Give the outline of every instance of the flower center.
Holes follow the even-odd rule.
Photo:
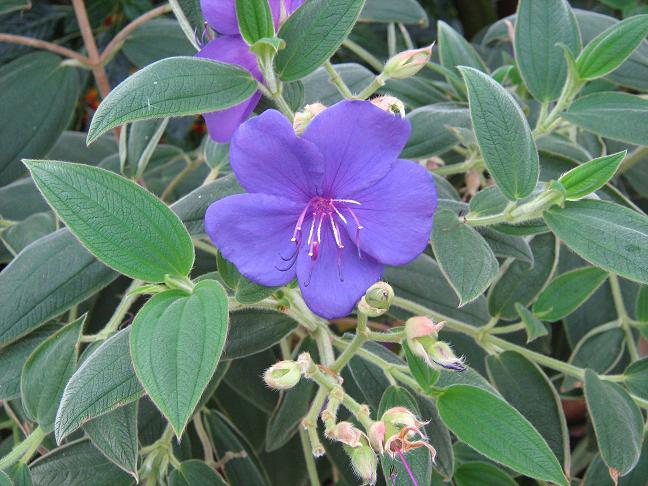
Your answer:
[[[360,231],[363,227],[352,207],[361,205],[359,201],[348,199],[338,199],[315,196],[307,203],[300,215],[295,226],[291,241],[295,243],[296,247],[295,253],[289,258],[282,258],[286,261],[291,261],[289,268],[293,265],[301,245],[304,232],[303,225],[308,216],[311,216],[310,226],[307,226],[308,230],[307,245],[308,253],[313,263],[318,259],[322,238],[322,231],[327,231],[326,226],[330,227],[338,251],[337,255],[338,269],[340,280],[343,280],[341,269],[341,252],[344,247],[341,234],[342,224],[347,225],[349,216],[355,222],[356,228],[355,244],[357,248],[359,257],[361,257],[360,244]]]

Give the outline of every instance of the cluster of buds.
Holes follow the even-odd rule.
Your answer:
[[[326,431],[326,435],[332,440],[342,443],[344,450],[350,458],[352,467],[357,476],[363,481],[363,484],[375,484],[377,480],[377,472],[378,458],[370,444],[367,435],[350,422],[341,421]]]
[[[309,123],[320,113],[326,109],[326,106],[320,103],[312,103],[314,104],[309,104],[304,107],[303,111],[295,113],[293,124],[293,127],[297,135],[301,135],[305,130]]]
[[[373,423],[369,431],[368,437],[373,448],[382,454],[385,453],[394,458],[398,456],[403,460],[403,454],[415,449],[426,447],[430,452],[433,462],[437,454],[435,448],[427,442],[423,429],[426,423],[419,420],[411,411],[404,407],[393,407],[384,412],[380,420]]]
[[[371,286],[367,291],[358,304],[358,310],[370,317],[377,317],[382,315],[387,312],[394,298],[394,292],[391,286],[385,282],[379,281]]]
[[[417,74],[430,60],[432,53],[432,49],[433,45],[418,49],[407,50],[397,54],[388,60],[384,68],[384,73],[387,77],[395,79],[403,79],[411,77]]]
[[[438,333],[444,327],[444,323],[434,323],[430,318],[418,316],[408,319],[405,325],[405,333],[408,346],[413,353],[423,359],[431,368],[438,369],[446,369],[454,371],[465,371],[465,367],[463,362],[463,358],[456,356],[448,343],[438,340]]]

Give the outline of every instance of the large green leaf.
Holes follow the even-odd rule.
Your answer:
[[[474,461],[470,461],[460,465],[457,469],[453,478],[456,486],[474,486],[478,484],[482,484],[492,486],[517,486],[518,483],[513,480],[509,475],[494,465],[489,463]]]
[[[130,338],[132,359],[137,376],[151,399],[170,422],[176,433],[180,437],[200,398],[215,371],[225,343],[228,325],[228,304],[226,292],[218,282],[211,280],[203,280],[196,285],[190,296],[176,289],[157,294],[144,305],[134,320]]]
[[[485,456],[527,476],[555,483],[562,486],[569,486],[560,464],[544,439],[527,419],[505,401],[482,389],[467,385],[454,385],[445,390],[437,400],[440,415],[443,421],[458,438]]]
[[[561,274],[553,280],[539,296],[533,307],[533,313],[545,321],[554,322],[565,317],[575,310],[593,294],[607,278],[607,272],[594,267],[585,267]]]
[[[137,184],[104,169],[78,164],[48,161],[29,161],[27,164],[38,187],[59,216],[83,244],[98,258],[111,267],[129,276],[151,282],[162,282],[167,274],[174,276],[187,276],[193,264],[194,252],[190,237],[179,218],[156,197]]]
[[[636,15],[628,18],[612,26],[600,34],[589,43],[585,47],[576,60],[576,68],[579,76],[584,79],[595,79],[606,75],[618,68],[633,52],[645,38],[648,33],[648,15]]]
[[[82,428],[90,438],[93,444],[109,459],[131,475],[137,480],[138,476],[137,470],[138,460],[138,439],[137,418],[138,402],[133,402],[96,418],[85,424]]]
[[[177,21],[170,18],[156,18],[148,21],[130,33],[123,46],[122,51],[129,60],[138,67],[142,68],[154,62],[167,58],[177,56],[191,56],[195,51],[190,42],[185,36]]]
[[[624,383],[629,390],[634,394],[644,399],[648,399],[648,358],[644,358],[631,364],[624,372]]]
[[[36,52],[20,57],[14,61],[3,66],[0,70],[0,110],[6,117],[0,135],[0,181],[5,185],[24,174],[24,168],[20,161],[24,157],[37,158],[46,155],[68,124],[74,112],[79,92],[79,76],[76,70],[63,65],[61,57],[45,52]]]
[[[549,233],[540,235],[534,237],[530,244],[534,257],[534,261],[532,265],[526,262],[517,260],[510,263],[502,275],[491,288],[488,297],[488,304],[491,315],[498,315],[506,319],[513,319],[518,315],[514,304],[519,303],[526,307],[531,303],[542,290],[554,272],[558,261],[559,249],[559,242]]]
[[[93,142],[99,136],[112,128],[127,122],[157,118],[188,115],[225,109],[238,104],[248,98],[256,91],[257,85],[256,81],[249,72],[237,66],[193,57],[172,57],[155,62],[129,77],[114,89],[101,103],[92,120],[88,135],[88,143]]]
[[[567,64],[562,50],[557,44],[561,43],[566,46],[574,53],[578,53],[581,47],[580,35],[576,20],[569,4],[566,0],[544,0],[539,2],[532,0],[521,0],[518,5],[518,10],[515,25],[514,45],[517,64],[521,75],[530,93],[540,101],[550,101],[558,98],[567,77]]]
[[[440,19],[437,23],[439,57],[442,65],[447,68],[453,70],[458,74],[457,66],[468,66],[485,72],[487,70],[486,66],[473,46],[462,36],[458,33],[449,25]]]
[[[464,77],[468,90],[473,128],[486,166],[503,194],[510,200],[520,199],[529,195],[535,188],[538,180],[539,170],[538,154],[526,118],[514,99],[504,88],[489,76],[473,68],[463,67],[459,69]]]
[[[35,241],[22,251],[0,274],[0,325],[0,345],[6,345],[12,342],[91,296],[107,285],[117,277],[116,273],[96,260],[74,237],[67,229],[63,229]]]
[[[193,459],[181,463],[169,476],[169,486],[226,486],[226,484],[220,476],[210,467],[204,462]]]
[[[402,406],[413,412],[419,419],[426,420],[426,417],[422,417],[417,403],[414,397],[404,388],[393,385],[386,389],[380,401],[378,413],[379,418],[385,411],[393,407]],[[413,450],[407,454],[407,460],[413,474],[420,484],[430,484],[432,473],[432,462],[430,452],[427,448],[423,447]],[[392,486],[409,486],[412,481],[403,463],[398,459],[392,459],[388,454],[383,454],[380,458],[384,477],[389,482],[393,468],[396,472],[396,480],[391,482]]]
[[[408,24],[419,25],[423,27],[428,26],[428,18],[426,13],[417,0],[400,0],[397,4],[390,0],[368,0],[360,15],[360,21],[365,22],[378,22],[382,23],[397,22]]]
[[[487,359],[488,374],[504,398],[520,412],[542,435],[553,452],[563,465],[569,464],[570,451],[569,446],[569,434],[559,395],[548,378],[539,367],[520,354],[512,351],[508,351],[497,355],[490,355]]]
[[[626,150],[615,154],[600,157],[589,161],[569,171],[561,176],[559,181],[566,190],[566,200],[578,200],[596,191],[604,186],[614,175],[618,169],[626,155]]]
[[[293,81],[302,78],[316,70],[319,66],[331,57],[349,34],[359,16],[364,4],[364,0],[310,0],[292,14],[279,30],[278,37],[286,41],[286,47],[278,53],[276,60],[277,73],[283,81]]]
[[[55,428],[56,439],[59,443],[68,435],[93,418],[100,416],[138,399],[142,396],[144,392],[134,372],[129,351],[129,340],[130,328],[126,328],[110,338],[93,351],[91,355],[85,360],[67,383],[56,417]]]
[[[648,122],[648,101],[638,96],[626,93],[612,92],[600,92],[584,96],[576,100],[561,116],[567,120],[588,131],[610,138],[634,144],[648,145],[648,134],[644,128]]]
[[[53,450],[32,463],[30,467],[34,484],[40,486],[53,486],[91,484],[95,486],[129,486],[132,482],[132,477],[118,467],[103,455],[87,440],[79,440]]]
[[[39,345],[29,357],[22,369],[21,380],[21,401],[26,412],[44,431],[49,432],[53,430],[57,410],[67,382],[75,371],[78,352],[78,342],[85,319],[85,315],[58,331]]]
[[[437,262],[460,299],[460,306],[473,301],[486,290],[496,275],[499,267],[498,263],[491,249],[481,235],[474,229],[463,223],[454,212],[444,209],[436,212],[432,236],[432,245]]]
[[[585,370],[585,396],[589,412],[594,428],[601,456],[608,467],[617,472],[622,476],[632,470],[639,460],[642,446],[643,430],[643,418],[640,410],[624,390],[617,384],[601,380],[592,370]]]
[[[642,283],[648,283],[648,219],[633,210],[609,202],[590,199],[567,203],[564,208],[554,208],[545,212],[544,217],[549,227],[561,240],[582,258],[603,269]]]
[[[0,400],[8,400],[18,397],[20,393],[20,382],[22,369],[29,357],[36,348],[41,343],[50,335],[57,330],[57,326],[51,324],[41,328],[6,347],[0,349]]]

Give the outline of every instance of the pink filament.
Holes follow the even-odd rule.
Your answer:
[[[399,449],[398,453],[401,460],[406,470],[412,481],[413,485],[414,486],[419,486],[418,482],[413,473],[401,449],[400,451]]]

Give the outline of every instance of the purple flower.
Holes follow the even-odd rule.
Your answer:
[[[201,7],[206,20],[221,36],[207,43],[196,55],[200,57],[240,66],[247,70],[258,80],[262,81],[262,75],[258,67],[256,58],[240,35],[236,14],[236,0],[201,0]],[[210,136],[218,142],[228,142],[239,125],[246,120],[258,103],[262,93],[258,91],[249,98],[236,106],[225,110],[203,114]],[[285,15],[289,15],[302,4],[304,0],[269,0],[276,28],[278,28],[282,13],[281,3],[285,5]]]
[[[230,196],[212,204],[207,211],[205,224],[207,232],[224,257],[233,262],[244,276],[261,285],[272,286],[284,285],[297,278],[306,303],[318,315],[330,319],[347,315],[367,289],[381,277],[385,265],[402,265],[412,260],[425,249],[430,235],[437,198],[433,178],[422,166],[398,157],[410,134],[410,125],[407,120],[386,112],[366,101],[342,101],[318,114],[310,123],[300,138],[296,135],[289,121],[277,111],[269,110],[243,124],[235,134],[230,145],[231,165],[241,184],[249,193]]]

